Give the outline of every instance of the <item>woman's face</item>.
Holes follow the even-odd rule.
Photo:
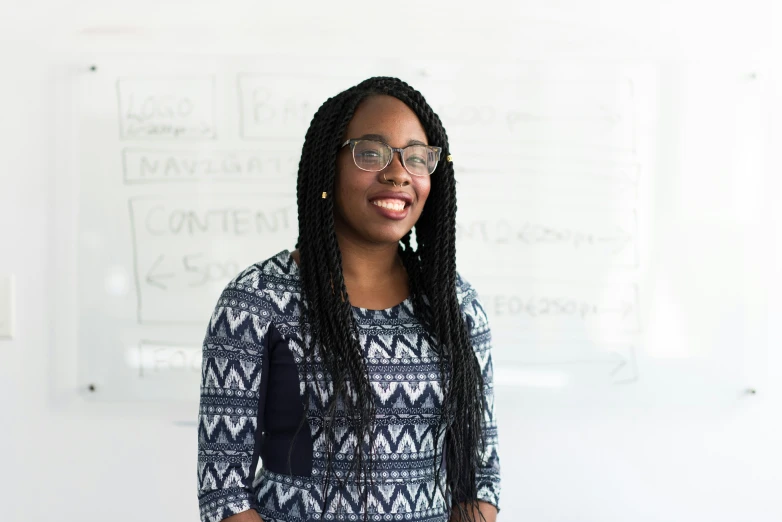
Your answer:
[[[412,176],[402,165],[399,153],[394,152],[392,162],[381,172],[370,172],[359,169],[354,162],[350,146],[345,146],[338,152],[335,193],[336,203],[335,227],[338,237],[365,244],[395,244],[410,231],[420,217],[430,190],[430,176]],[[402,148],[416,143],[429,145],[424,129],[414,112],[403,102],[391,96],[377,95],[364,99],[357,108],[348,126],[343,140],[365,138],[382,141],[396,148]]]

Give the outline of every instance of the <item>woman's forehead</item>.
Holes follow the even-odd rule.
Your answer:
[[[389,141],[404,140],[405,144],[408,140],[426,141],[426,133],[416,114],[402,101],[394,97],[386,95],[373,95],[363,100],[358,106],[346,130],[349,139],[371,134],[387,137]]]

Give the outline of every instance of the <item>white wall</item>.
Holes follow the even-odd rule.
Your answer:
[[[60,173],[52,155],[58,139],[48,122],[61,108],[52,89],[52,67],[62,62],[62,53],[98,51],[297,54],[344,55],[356,46],[376,46],[385,54],[434,53],[446,57],[599,58],[609,56],[633,62],[706,60],[753,65],[782,63],[782,45],[771,36],[782,31],[779,9],[772,13],[772,1],[753,0],[730,5],[695,0],[628,2],[529,1],[511,4],[484,2],[460,8],[457,4],[426,2],[426,6],[397,2],[371,8],[349,3],[267,8],[255,2],[89,2],[58,3],[50,0],[4,7],[0,25],[0,108],[0,173],[0,273],[13,273],[17,281],[17,335],[13,341],[0,341],[0,447],[4,448],[0,478],[1,519],[11,521],[196,520],[194,428],[174,425],[165,403],[144,409],[122,404],[95,405],[80,400],[84,392],[74,384],[61,396],[55,396],[52,347],[56,342],[49,328],[57,311],[47,308],[48,291],[58,274],[51,262],[52,178]],[[645,521],[782,521],[782,508],[775,499],[782,488],[782,419],[782,356],[768,349],[768,388],[716,409],[696,405],[627,407],[582,410],[564,407],[550,410],[523,408],[525,398],[508,389],[498,391],[504,480],[502,519],[567,522]],[[761,252],[769,266],[780,266],[779,235]],[[779,277],[770,292],[769,318],[781,314]],[[782,329],[771,320],[767,339],[782,339]],[[771,109],[777,122],[782,121],[782,96]],[[771,216],[778,226],[782,216],[775,208]],[[782,195],[778,179],[771,187]]]

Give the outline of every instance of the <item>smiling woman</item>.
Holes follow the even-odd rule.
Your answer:
[[[412,229],[420,217],[432,186],[428,169],[410,169],[407,165],[414,160],[408,159],[418,149],[426,149],[426,133],[414,112],[400,100],[391,96],[380,95],[367,98],[359,105],[345,131],[348,140],[337,155],[337,171],[335,193],[336,203],[335,226],[338,240],[355,244],[383,245],[396,256],[396,246],[401,238]]]
[[[395,78],[372,78],[327,100],[316,113],[307,133],[299,166],[297,190],[299,229],[297,250],[281,252],[242,271],[228,284],[215,307],[203,345],[198,474],[202,521],[318,521],[397,520],[433,522],[495,520],[499,502],[500,480],[492,379],[491,335],[483,308],[474,289],[457,273],[455,260],[456,202],[454,170],[444,128],[421,94]]]

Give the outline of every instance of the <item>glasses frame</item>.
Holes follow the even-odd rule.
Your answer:
[[[354,164],[359,169],[366,172],[380,172],[389,166],[393,159],[395,153],[399,153],[401,163],[407,172],[411,175],[417,177],[431,176],[436,170],[441,158],[442,148],[436,146],[416,144],[412,144],[402,148],[396,148],[391,146],[387,143],[378,140],[366,138],[360,138],[356,139],[349,139],[339,147],[343,148],[349,145]],[[355,148],[356,144],[363,141],[369,141],[381,144],[391,149],[392,153],[388,162],[381,168],[377,170],[369,170],[358,166],[355,156]],[[433,151],[436,155],[436,162],[433,170],[427,174],[416,174],[410,171],[406,165],[404,158],[404,153],[405,149],[417,146],[422,146]]]

